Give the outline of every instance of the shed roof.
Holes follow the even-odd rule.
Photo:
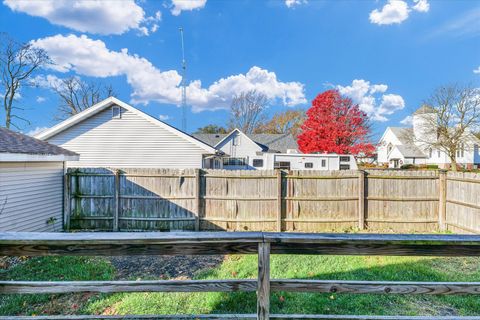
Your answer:
[[[21,155],[48,156],[61,156],[59,157],[55,157],[58,161],[69,160],[76,160],[80,156],[76,153],[57,146],[21,133],[15,132],[5,128],[0,127],[0,154],[4,155],[1,159],[6,161],[5,154],[13,155],[12,154],[16,155],[21,154]],[[22,156],[23,161],[28,161],[28,157]],[[34,160],[38,161],[40,160],[37,156]],[[14,160],[14,158],[9,157],[8,159]],[[43,158],[44,161],[49,159]]]

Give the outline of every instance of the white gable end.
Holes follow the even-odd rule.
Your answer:
[[[215,147],[231,157],[241,157],[245,158],[256,154],[256,152],[261,152],[262,148],[239,130],[234,130],[234,131],[217,144]]]
[[[173,132],[171,128],[166,128],[159,125],[132,110],[121,108],[121,116],[117,118],[112,117],[112,105],[103,110],[75,124],[44,140],[69,149],[80,154],[80,161],[70,163],[72,166],[93,167],[146,167],[169,168],[201,168],[203,155],[210,153],[196,143],[186,139],[180,135]]]

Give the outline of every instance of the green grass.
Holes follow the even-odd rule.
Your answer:
[[[329,279],[361,280],[427,281],[480,281],[480,258],[441,258],[325,256],[276,255],[271,258],[271,278]],[[480,315],[480,298],[473,296],[429,296],[326,294],[294,293],[278,293],[271,294],[272,313],[346,314],[413,315]],[[231,313],[254,313],[256,306],[255,293],[123,293],[121,294],[87,296],[75,311],[81,314],[152,314]],[[103,259],[65,258],[38,258],[15,268],[5,275],[8,279],[45,280],[64,280],[109,279],[113,277],[112,267]],[[199,279],[256,278],[257,256],[230,256],[218,267],[198,274],[195,278]],[[15,308],[10,299],[0,301],[0,314],[42,313],[40,300],[28,300],[35,301],[34,306],[28,310],[19,305]],[[40,299],[35,297],[23,295],[12,298],[18,303],[29,299]],[[31,267],[45,271],[39,275]]]
[[[0,271],[0,280],[6,280],[47,281],[45,280],[58,281],[87,280],[108,280],[114,278],[115,271],[108,261],[100,258],[80,257],[41,257],[29,259],[24,263],[18,265],[7,271]],[[40,314],[59,313],[69,311],[74,311],[80,304],[72,299],[81,301],[87,299],[89,295],[80,294],[72,295],[62,295],[42,294],[40,295],[0,295],[0,315],[11,315],[24,314],[29,315]]]

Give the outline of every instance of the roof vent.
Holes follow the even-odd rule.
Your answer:
[[[221,137],[217,134],[216,133],[215,138],[218,138]]]

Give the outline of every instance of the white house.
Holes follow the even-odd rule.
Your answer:
[[[194,134],[195,137],[215,147],[222,154],[206,158],[204,167],[209,168],[229,169],[233,170],[238,169],[256,169],[260,170],[273,169],[304,170],[338,170],[342,169],[349,170],[353,170],[357,169],[355,158],[350,155],[326,154],[304,154],[299,152],[297,142],[291,134],[245,134],[240,129],[235,129],[228,134]]]
[[[72,117],[37,135],[37,138],[60,146],[80,154],[80,161],[73,163],[66,162],[68,166],[87,167],[136,167],[159,168],[202,168],[205,157],[214,155],[218,152],[211,146],[113,97],[110,97]]]
[[[0,127],[0,231],[62,231],[63,201],[64,162],[77,160],[79,156],[75,153],[25,135]]]
[[[424,141],[429,141],[434,142],[437,138],[426,131],[426,122],[429,117],[435,117],[435,113],[431,107],[424,105],[413,114],[413,127],[388,127],[380,139],[377,149],[377,160],[379,164],[387,164],[392,168],[398,168],[405,164],[409,164],[424,165],[433,164],[437,165],[441,168],[448,168],[451,161],[444,151],[430,147]],[[456,159],[458,164],[462,165],[466,168],[471,168],[480,165],[480,153],[479,148],[480,144],[480,140],[472,134],[467,134],[464,142],[459,146]]]

